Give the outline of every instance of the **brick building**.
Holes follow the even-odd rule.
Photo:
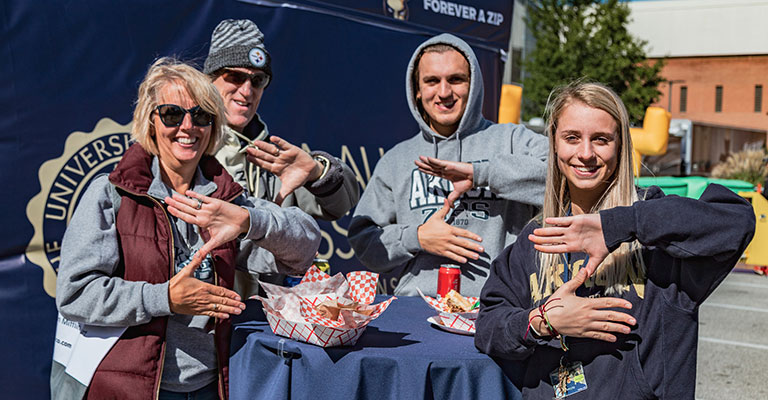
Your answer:
[[[768,131],[768,27],[764,19],[768,14],[768,0],[741,0],[737,2],[726,0],[656,0],[630,2],[633,21],[628,28],[635,35],[648,41],[649,55],[654,58],[666,57],[666,64],[661,74],[670,82],[661,86],[662,96],[655,105],[669,109],[673,118],[688,119],[705,123]]]
[[[666,58],[661,75],[669,81],[658,87],[663,94],[654,105],[670,110],[674,124],[676,119],[685,122],[691,129],[687,150],[682,152],[685,141],[681,137],[671,137],[668,153],[655,163],[650,173],[682,174],[707,175],[714,165],[726,159],[729,154],[748,148],[765,147],[768,130],[768,27],[764,20],[768,13],[768,0],[651,0],[630,2],[632,23],[627,27],[632,34],[648,42],[648,55],[653,59]]]
[[[768,55],[745,55],[741,56],[676,57],[668,59],[662,75],[673,83],[664,85],[661,89],[662,95],[658,102],[653,105],[670,109],[673,118],[688,119],[713,124],[764,130],[768,129],[768,106],[766,96],[768,92]],[[672,94],[671,100],[668,93],[671,86]]]

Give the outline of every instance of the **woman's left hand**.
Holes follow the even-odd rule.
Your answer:
[[[603,234],[600,214],[582,214],[574,216],[546,218],[545,223],[552,226],[535,229],[528,239],[535,244],[534,249],[546,253],[557,253],[584,252],[590,257],[586,266],[587,276],[591,276],[597,267],[610,253],[606,245]]]
[[[588,338],[610,342],[616,342],[616,333],[629,334],[636,321],[633,316],[627,312],[616,310],[620,308],[628,310],[632,308],[632,304],[624,299],[612,297],[588,298],[580,297],[574,292],[586,282],[587,274],[585,269],[580,269],[573,279],[566,282],[555,291],[549,299],[546,313],[548,320],[558,333],[568,336]],[[538,322],[537,331],[543,332],[549,331],[545,321],[542,317]],[[535,309],[530,313],[536,315]]]
[[[203,259],[210,251],[224,243],[233,240],[243,233],[247,233],[250,227],[250,216],[247,210],[234,204],[202,195],[192,191],[187,191],[185,196],[175,194],[171,197],[166,197],[165,201],[168,205],[168,211],[174,216],[188,223],[196,225],[208,231],[210,238],[194,256]]]
[[[239,315],[245,309],[245,305],[238,294],[231,290],[204,282],[194,277],[194,272],[200,265],[202,259],[195,257],[189,264],[171,278],[169,284],[169,305],[172,312],[176,314],[199,315],[205,315],[216,318],[225,319],[233,315]]]

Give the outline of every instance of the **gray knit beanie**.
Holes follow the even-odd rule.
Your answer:
[[[209,53],[204,65],[204,74],[211,74],[224,67],[248,67],[261,69],[271,77],[272,73],[271,66],[271,58],[263,43],[264,36],[255,23],[247,19],[237,20],[227,19],[219,23],[212,33]]]

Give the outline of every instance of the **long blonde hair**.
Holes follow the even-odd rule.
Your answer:
[[[566,179],[558,167],[555,145],[555,137],[560,116],[567,107],[575,102],[580,102],[590,107],[602,110],[609,114],[617,124],[617,142],[618,150],[617,169],[611,177],[608,186],[591,210],[583,210],[590,213],[621,206],[630,206],[639,199],[634,184],[631,141],[628,114],[623,103],[616,93],[602,84],[577,81],[556,89],[551,94],[546,108],[547,124],[547,134],[549,138],[549,154],[544,203],[542,211],[542,221],[549,217],[559,217],[566,216],[569,210],[571,201]],[[606,288],[605,293],[609,295],[623,293],[628,286],[627,279],[630,273],[645,277],[645,267],[640,253],[641,245],[636,241],[623,243],[599,265],[594,275],[597,282]],[[556,290],[557,267],[561,260],[561,254],[539,253],[539,286],[542,292],[550,293]]]

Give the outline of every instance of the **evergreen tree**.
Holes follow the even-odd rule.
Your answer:
[[[642,121],[646,108],[656,100],[660,94],[657,85],[665,80],[659,74],[664,62],[660,60],[652,64],[647,61],[644,48],[648,42],[633,37],[626,29],[630,14],[628,4],[615,0],[533,0],[528,2],[527,26],[536,41],[535,47],[526,57],[523,63],[526,74],[524,81],[524,119],[542,116],[548,96],[553,88],[576,79],[583,79],[604,83],[618,93],[628,110],[632,123]]]

